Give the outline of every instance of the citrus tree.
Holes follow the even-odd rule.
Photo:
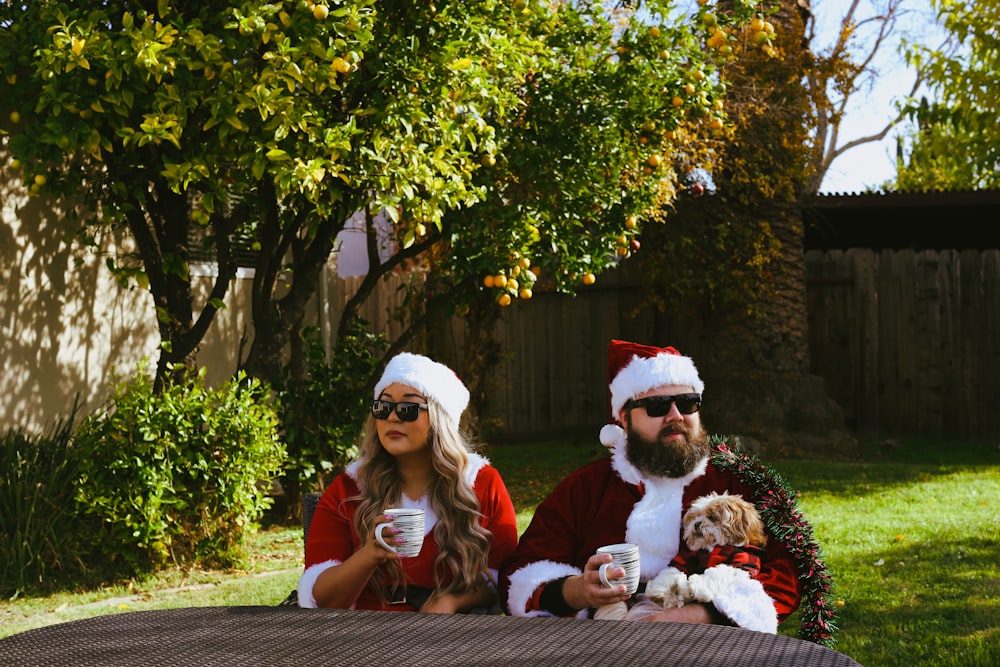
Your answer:
[[[288,342],[300,330],[305,308],[344,221],[353,211],[388,212],[398,244],[388,262],[372,261],[368,279],[340,320],[346,325],[380,276],[416,258],[434,265],[436,295],[459,289],[446,301],[458,305],[485,290],[500,302],[527,294],[536,273],[523,274],[521,287],[482,280],[525,265],[543,269],[560,290],[596,275],[634,248],[635,221],[672,199],[675,178],[668,158],[677,148],[675,132],[692,115],[722,117],[715,105],[722,89],[712,65],[729,47],[710,28],[746,20],[757,2],[742,0],[723,13],[700,1],[694,20],[678,14],[671,2],[575,3],[480,0],[416,3],[231,0],[132,2],[0,2],[0,106],[6,119],[4,140],[32,193],[81,203],[82,230],[90,239],[113,226],[125,226],[135,243],[134,252],[107,258],[122,282],[151,291],[162,341],[158,372],[195,362],[197,349],[236,272],[235,245],[243,239],[256,251],[253,303],[254,337],[245,366],[266,380],[278,376]],[[191,286],[192,239],[200,239],[219,265],[219,276],[205,302],[196,302]]]
[[[902,142],[902,155],[897,167],[895,188],[902,191],[986,189],[1000,186],[1000,133],[997,122],[1000,110],[995,92],[1000,68],[1000,45],[995,28],[1000,16],[1000,4],[994,0],[972,4],[943,0],[934,0],[938,21],[950,37],[942,49],[915,44],[908,51],[910,62],[922,72],[933,95],[933,104],[924,100],[909,107],[912,123]]]
[[[300,317],[337,232],[351,212],[367,204],[389,211],[409,231],[422,224],[436,231],[445,210],[475,202],[482,194],[471,178],[481,154],[493,152],[495,130],[484,118],[505,117],[520,103],[514,89],[500,87],[488,71],[502,63],[513,82],[528,69],[537,49],[517,27],[519,14],[505,3],[475,2],[395,4],[364,0],[336,3],[205,0],[114,3],[96,0],[68,2],[0,2],[0,103],[6,123],[4,140],[31,193],[79,203],[83,234],[92,239],[111,227],[126,226],[136,247],[107,261],[123,283],[151,291],[162,338],[159,375],[173,364],[194,365],[197,349],[236,272],[234,244],[243,239],[258,251],[254,292],[254,316],[258,335],[251,352],[262,375],[274,374],[281,333]],[[196,303],[191,283],[192,241],[200,238],[219,266],[218,278],[204,302]],[[279,304],[276,289],[291,276],[284,301]],[[458,99],[468,94],[466,114],[458,115]]]

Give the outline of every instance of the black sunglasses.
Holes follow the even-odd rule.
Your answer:
[[[701,401],[701,393],[688,393],[675,395],[661,395],[629,400],[623,405],[626,410],[644,406],[649,417],[662,417],[669,413],[672,405],[676,404],[679,412],[685,415],[693,414],[700,409]]]
[[[375,419],[382,420],[388,419],[389,415],[395,410],[398,417],[402,422],[409,422],[418,420],[420,410],[428,410],[427,404],[422,404],[414,402],[400,402],[396,403],[377,399],[373,401],[371,408],[371,413]]]

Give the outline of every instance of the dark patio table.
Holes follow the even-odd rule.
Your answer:
[[[413,613],[336,610],[305,610],[277,607],[202,607],[115,614],[35,629],[0,640],[0,665],[95,665],[315,665],[358,666],[427,665],[518,666],[571,665],[575,667],[661,665],[738,667],[777,666],[845,667],[859,664],[841,653],[806,641],[720,626],[464,615],[454,616]]]

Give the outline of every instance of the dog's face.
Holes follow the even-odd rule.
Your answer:
[[[766,544],[766,537],[763,524],[755,507],[739,495],[719,494],[713,492],[694,501],[683,517],[683,538],[691,550],[711,549],[716,546],[725,545],[742,546],[751,545],[763,548]]]

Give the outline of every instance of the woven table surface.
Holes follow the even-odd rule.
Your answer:
[[[777,666],[857,666],[857,662],[833,650],[801,640],[719,626],[463,615],[455,616],[412,613],[335,610],[305,610],[277,607],[207,607],[114,614],[36,629],[0,640],[0,665],[243,665],[411,665],[415,666],[614,665],[668,665],[736,667]]]

